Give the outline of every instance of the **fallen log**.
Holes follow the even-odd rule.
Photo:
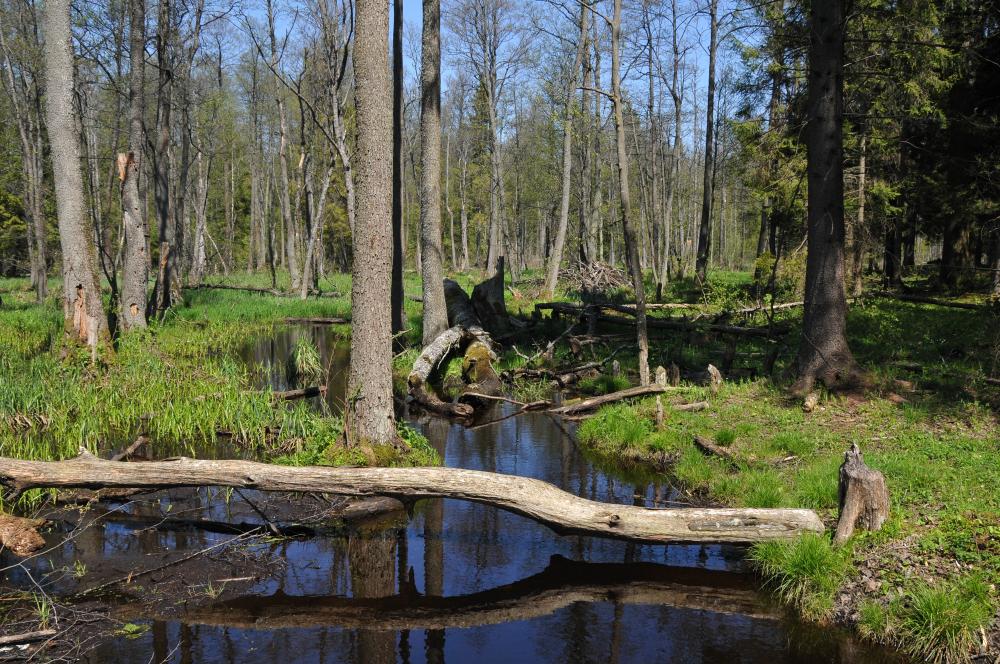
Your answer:
[[[985,306],[977,303],[959,302],[939,299],[921,295],[902,293],[895,293],[887,291],[883,291],[873,294],[878,297],[882,297],[901,301],[934,305],[944,307],[978,311],[986,309]]]
[[[586,399],[578,402],[553,409],[549,412],[561,415],[572,415],[594,410],[604,405],[626,399],[664,393],[670,388],[655,384],[645,386],[638,386],[615,392]]]
[[[743,327],[721,323],[704,324],[689,319],[647,318],[647,324],[650,329],[658,329],[684,331],[708,331],[739,336],[761,337],[766,338],[787,333],[788,325],[764,327]],[[583,317],[590,311],[604,309],[617,311],[634,316],[634,309],[614,304],[576,305],[565,303],[552,302],[535,304],[536,311],[550,310],[555,314],[568,314]],[[594,317],[598,322],[627,326],[635,326],[635,320],[624,316],[598,315]]]
[[[671,405],[671,409],[675,411],[686,412],[693,412],[707,410],[710,406],[709,402],[705,401],[700,401],[696,402]]]
[[[44,546],[45,542],[37,529],[45,525],[46,521],[42,519],[31,519],[4,514],[0,514],[0,547],[7,549],[16,555],[22,557],[30,554]]]
[[[59,633],[54,628],[34,631],[14,635],[0,636],[0,647],[4,647],[35,642],[50,638],[55,636]]]
[[[283,319],[285,323],[296,324],[332,325],[346,324],[350,324],[351,320],[349,318],[337,317],[287,317]]]
[[[568,493],[537,479],[472,470],[431,467],[405,468],[359,468],[291,467],[236,460],[200,460],[185,458],[157,462],[131,463],[104,461],[83,450],[75,459],[55,462],[20,460],[0,457],[0,484],[19,490],[38,487],[109,487],[166,488],[188,486],[227,486],[272,491],[286,491],[360,496],[381,495],[410,499],[435,497],[459,499],[486,504],[530,518],[564,534],[581,534],[652,543],[747,543],[790,538],[807,531],[820,532],[825,528],[814,511],[798,509],[658,509],[594,502]]]
[[[467,418],[472,416],[474,409],[472,405],[461,403],[451,403],[441,400],[429,386],[430,376],[441,365],[449,354],[459,349],[466,340],[475,337],[468,328],[456,325],[443,332],[432,342],[423,349],[416,359],[407,380],[409,393],[418,404],[429,411],[449,417]]]
[[[290,297],[294,294],[284,292],[274,288],[229,285],[225,284],[208,284],[203,283],[184,286],[182,290],[230,290]]]
[[[653,604],[721,614],[738,614],[760,619],[780,619],[782,612],[760,602],[754,589],[739,576],[727,573],[672,569],[649,563],[585,563],[554,556],[549,566],[541,572],[509,584],[470,594],[446,597],[418,594],[410,591],[379,598],[294,596],[278,592],[269,596],[247,596],[203,607],[189,608],[179,617],[184,623],[248,629],[278,629],[322,626],[385,631],[454,629],[522,621],[546,616],[577,602],[616,602],[620,604]],[[148,606],[136,604],[117,608],[115,614],[119,620],[148,619]]]
[[[699,435],[694,435],[694,444],[703,452],[707,454],[717,456],[732,463],[736,463],[736,456],[731,450],[719,445],[707,438]]]
[[[277,400],[292,400],[304,398],[311,398],[326,394],[327,390],[327,386],[324,385],[320,386],[310,386],[305,388],[282,391],[276,391],[271,393],[272,397]]]

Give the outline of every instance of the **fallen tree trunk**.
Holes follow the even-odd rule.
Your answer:
[[[300,389],[272,392],[272,398],[279,400],[292,400],[304,398],[311,398],[325,394],[328,388],[325,386],[312,386]]]
[[[789,328],[785,325],[766,327],[743,327],[719,323],[705,324],[681,318],[674,319],[662,318],[647,318],[647,324],[650,329],[659,329],[683,331],[708,331],[739,336],[761,337],[766,338],[786,333]],[[590,311],[606,309],[634,316],[634,309],[626,306],[611,304],[577,305],[566,303],[551,302],[535,304],[536,311],[550,310],[555,314],[566,314],[584,317]],[[622,316],[598,315],[594,317],[598,322],[627,326],[636,326],[635,320]]]
[[[908,302],[927,304],[944,307],[978,311],[986,309],[983,305],[975,303],[961,302],[946,300],[913,294],[897,293],[882,291],[875,294],[876,296]]]
[[[295,324],[299,323],[321,325],[327,325],[350,324],[351,320],[347,318],[339,317],[286,317],[283,322]]]
[[[487,504],[533,519],[560,533],[589,535],[652,543],[707,542],[749,543],[790,538],[807,531],[823,532],[823,524],[812,510],[790,509],[657,509],[595,502],[567,493],[548,483],[530,478],[462,469],[429,467],[407,468],[357,468],[291,467],[236,460],[200,460],[184,458],[159,462],[129,463],[105,461],[84,451],[72,460],[49,462],[0,458],[0,482],[19,491],[36,487],[113,487],[166,488],[186,486],[228,486],[269,491],[317,492],[359,496],[384,495],[399,498],[451,498]]]
[[[645,386],[639,386],[582,400],[582,401],[552,409],[551,413],[562,415],[572,415],[594,410],[604,405],[626,399],[664,393],[670,388],[655,384]]]
[[[379,598],[293,596],[289,595],[250,596],[186,610],[180,618],[184,623],[248,629],[275,629],[321,626],[384,631],[421,630],[441,630],[507,623],[547,616],[576,602],[616,602],[622,604],[653,604],[721,614],[738,614],[760,619],[780,619],[780,610],[761,605],[754,590],[738,576],[721,572],[699,573],[693,570],[679,571],[648,563],[585,563],[554,556],[548,567],[540,573],[505,585],[466,595],[439,597],[406,592]],[[138,604],[117,609],[115,615],[122,620],[148,619],[148,607]]]
[[[247,292],[291,297],[293,295],[274,288],[269,288],[220,284],[203,284],[183,286],[183,290],[230,290]]]
[[[472,416],[475,411],[472,405],[461,403],[451,403],[441,400],[430,387],[429,383],[431,374],[441,365],[450,353],[459,349],[464,341],[474,337],[467,327],[455,326],[444,331],[428,346],[424,347],[414,363],[408,378],[409,393],[420,406],[432,412],[451,417],[467,418]]]

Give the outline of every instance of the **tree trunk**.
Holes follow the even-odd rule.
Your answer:
[[[787,509],[670,508],[658,509],[595,502],[575,496],[541,480],[482,471],[432,467],[406,468],[355,468],[293,467],[234,460],[210,461],[183,458],[171,461],[137,463],[104,461],[85,452],[75,459],[57,462],[25,461],[0,457],[0,476],[5,484],[22,490],[37,487],[97,487],[166,488],[185,486],[229,486],[270,491],[316,492],[358,496],[383,495],[407,499],[437,497],[452,498],[486,504],[527,517],[564,534],[592,535],[648,543],[747,543],[793,538],[805,532],[823,532],[824,526],[813,510]],[[363,44],[368,22],[363,16],[370,0],[361,0],[358,7],[359,28],[355,56],[365,58],[373,44]],[[390,117],[385,112],[386,148],[388,144]],[[380,49],[385,52],[385,40],[372,33]],[[384,111],[390,110],[387,79]],[[362,163],[368,159],[359,159],[359,180],[364,180]],[[384,76],[388,78],[388,57],[384,57]],[[388,28],[387,11],[383,13]],[[358,88],[371,91],[371,86]]]
[[[440,66],[440,0],[424,0],[423,11],[421,70],[421,192],[420,206],[421,226],[420,240],[422,251],[421,273],[423,288],[423,342],[426,346],[448,328],[443,286],[443,253],[441,231],[440,153],[441,149]]]
[[[611,26],[612,40],[611,48],[612,52],[612,97],[615,118],[621,218],[628,265],[636,299],[636,317],[637,339],[639,348],[638,357],[640,384],[644,386],[650,383],[644,282],[638,252],[638,239],[632,227],[629,185],[629,171],[626,144],[620,74],[621,24],[622,0],[614,0],[614,15]]]
[[[808,393],[818,379],[831,389],[853,386],[858,381],[859,373],[846,338],[846,296],[844,286],[844,235],[842,126],[843,106],[843,57],[844,21],[842,0],[811,4],[810,17],[811,43],[809,73],[807,144],[808,176],[808,249],[802,338],[797,360],[798,378],[795,389],[800,394]]]
[[[839,471],[839,516],[837,528],[833,541],[837,545],[845,543],[852,535],[856,527],[871,531],[879,530],[889,515],[889,497],[884,476],[879,472],[869,468],[864,462],[858,446],[854,443],[847,453]]]
[[[573,103],[575,98],[578,78],[577,74],[581,69],[585,45],[589,29],[588,24],[589,8],[581,3],[580,10],[580,30],[575,59],[569,80],[565,103],[562,166],[562,178],[559,222],[557,227],[544,287],[544,297],[552,298],[555,291],[568,228],[570,198],[572,179],[572,145]]]
[[[392,392],[392,347],[391,314],[384,304],[390,301],[393,241],[392,195],[393,165],[385,157],[393,149],[392,122],[392,87],[386,42],[388,38],[388,4],[374,0],[358,0],[356,8],[356,26],[353,62],[357,116],[357,191],[359,199],[366,203],[357,210],[355,231],[353,235],[353,265],[351,299],[352,325],[349,385],[350,402],[345,413],[345,432],[350,444],[388,444],[396,439]]]
[[[863,288],[863,270],[866,239],[868,231],[865,225],[866,197],[866,157],[867,135],[862,133],[860,141],[860,147],[858,183],[857,193],[858,197],[858,208],[852,234],[849,245],[851,249],[850,276],[849,288],[852,295],[856,297],[861,295]]]
[[[392,53],[392,179],[391,184],[392,202],[392,258],[391,281],[391,330],[394,335],[403,332],[407,326],[404,307],[404,289],[403,278],[405,255],[403,220],[403,118],[404,111],[403,88],[404,69],[403,62],[403,0],[393,0]],[[363,203],[365,198],[361,196]]]
[[[47,125],[52,156],[58,223],[63,260],[64,320],[67,334],[76,337],[88,345],[94,359],[100,346],[110,347],[109,331],[103,309],[93,228],[85,207],[79,138],[77,127],[77,110],[73,101],[74,81],[74,57],[71,32],[69,0],[48,0],[44,9],[46,104]]]
[[[703,192],[696,264],[696,276],[700,284],[705,284],[710,254],[714,175],[715,147],[714,133],[715,129],[715,119],[714,114],[716,79],[715,75],[718,43],[718,0],[709,0],[710,28],[709,62],[708,75],[708,92],[706,112],[706,125],[704,163]]]
[[[297,232],[291,209],[287,151],[288,135],[288,124],[282,89],[276,72],[274,78],[275,96],[278,113],[279,145],[278,153],[280,179],[278,185],[279,202],[283,226],[285,230],[285,254],[291,282],[291,289],[294,291],[299,289],[301,276],[299,269],[297,251]],[[272,71],[277,71],[279,60],[279,51],[276,38],[274,8],[272,0],[267,0],[267,10],[270,45],[270,64]]]
[[[158,78],[157,87],[156,130],[157,136],[154,157],[154,200],[158,225],[159,265],[153,299],[150,303],[150,310],[160,317],[171,306],[174,259],[170,256],[177,249],[173,245],[175,240],[171,209],[171,123],[173,76],[173,59],[170,52],[172,36],[172,13],[170,0],[160,0],[156,41]]]

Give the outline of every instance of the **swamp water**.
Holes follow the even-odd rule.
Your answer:
[[[179,579],[171,566],[131,583],[131,595],[112,598],[112,615],[134,624],[128,632],[104,641],[87,655],[91,662],[521,662],[888,662],[886,654],[868,649],[839,630],[804,625],[790,617],[754,587],[740,547],[642,545],[582,536],[561,536],[528,519],[483,505],[440,499],[418,501],[407,513],[390,513],[326,535],[302,539],[257,538],[226,545],[240,534],[185,528],[150,527],[150,519],[195,516],[223,523],[261,522],[254,510],[269,498],[251,491],[238,495],[216,488],[160,494],[147,501],[104,506],[113,511],[37,563],[51,570],[81,564],[90,569],[79,582],[69,571],[50,588],[56,594],[87,587],[212,547],[199,561],[198,573]],[[596,465],[577,450],[570,430],[542,413],[530,413],[473,429],[428,417],[413,420],[450,466],[535,477],[595,501],[666,507],[678,496],[669,486]],[[303,334],[317,343],[332,381],[324,401],[333,408],[342,397],[348,350],[321,326],[287,329],[246,349],[242,357],[257,368],[254,379],[275,389],[293,388],[283,379],[287,352]],[[174,596],[166,610],[143,603],[133,588],[164,583]],[[16,569],[8,580],[27,587],[30,581]],[[513,411],[502,403],[486,419],[496,419]],[[66,535],[53,535],[53,545]]]

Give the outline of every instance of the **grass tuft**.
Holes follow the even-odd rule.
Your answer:
[[[806,619],[820,621],[828,617],[834,608],[834,596],[846,577],[850,563],[850,553],[848,549],[835,549],[827,537],[817,534],[807,534],[794,540],[765,542],[753,546],[749,555],[751,562],[764,578],[767,585],[785,602],[797,608]]]

